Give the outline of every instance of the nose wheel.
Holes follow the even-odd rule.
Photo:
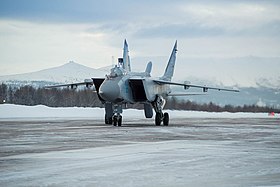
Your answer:
[[[121,126],[122,124],[122,116],[120,115],[114,115],[112,121],[113,121],[113,125],[116,126]]]
[[[169,124],[169,114],[168,113],[164,113],[163,121],[163,125],[166,126],[170,125]]]

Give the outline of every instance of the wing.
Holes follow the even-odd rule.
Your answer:
[[[166,84],[173,85],[184,86],[185,89],[192,87],[197,88],[202,88],[203,90],[203,92],[207,92],[210,88],[212,90],[224,91],[239,92],[239,90],[235,89],[228,89],[224,88],[212,87],[206,86],[196,85],[184,83],[180,83],[168,81],[162,80],[152,80],[155,82],[159,84]]]
[[[46,88],[52,88],[65,87],[76,88],[77,86],[84,85],[87,87],[91,87],[93,84],[93,80],[91,79],[85,79],[84,82],[73,83],[65,84],[51,85],[43,87]]]
[[[186,93],[171,93],[166,96],[187,96],[202,95],[206,95],[206,94],[202,92],[198,93],[193,92],[190,92]]]

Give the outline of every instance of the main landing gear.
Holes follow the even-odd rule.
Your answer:
[[[155,122],[156,126],[160,126],[162,121],[164,126],[168,126],[169,124],[169,115],[168,113],[164,113],[164,115],[162,112],[160,113],[157,112],[155,118]]]
[[[112,103],[105,103],[105,124],[112,124],[115,126],[121,126],[122,124],[122,115],[121,117],[122,111],[122,105],[120,104],[113,105]],[[163,97],[161,96],[157,96],[155,100],[152,104],[153,107],[156,113],[155,118],[155,125],[158,126],[160,126],[162,122],[164,126],[168,126],[169,124],[169,114],[167,113],[163,113],[163,108],[165,104],[165,101]],[[152,117],[152,115],[148,114],[144,114],[149,117],[149,116]]]
[[[163,113],[162,111],[165,104],[165,101],[162,96],[157,96],[156,100],[155,101],[154,103],[153,101],[153,106],[155,110],[156,114],[155,119],[155,124],[156,126],[160,126],[161,124],[162,121],[164,126],[169,126],[169,114],[167,113]]]

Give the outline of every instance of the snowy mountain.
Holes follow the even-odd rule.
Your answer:
[[[3,82],[7,83],[26,82],[40,82],[59,83],[66,83],[79,82],[84,80],[85,79],[89,79],[92,77],[103,77],[106,73],[106,71],[99,70],[84,66],[80,64],[70,61],[70,62],[58,67],[51,68],[35,72],[20,74],[14,75],[0,76],[0,81]]]

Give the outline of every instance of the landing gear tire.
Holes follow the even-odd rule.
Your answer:
[[[168,113],[164,113],[163,120],[163,124],[164,126],[168,126],[169,124],[169,114]]]
[[[116,126],[117,126],[117,123],[118,119],[117,121],[117,116],[113,116],[113,125]]]
[[[122,116],[120,116],[118,120],[118,126],[121,126],[122,124]]]
[[[112,124],[112,117],[108,117],[105,113],[105,124]]]
[[[161,113],[156,113],[155,120],[155,124],[156,126],[160,126],[162,120],[161,119],[161,115],[162,117]]]

